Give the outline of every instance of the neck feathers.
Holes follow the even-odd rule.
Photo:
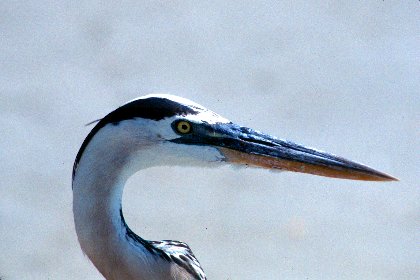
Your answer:
[[[124,185],[129,176],[136,171],[129,161],[132,153],[129,145],[125,145],[119,141],[113,141],[112,136],[116,127],[112,124],[99,131],[86,148],[78,164],[73,180],[73,208],[76,232],[82,249],[101,273],[108,279],[138,279],[139,275],[145,275],[145,279],[156,279],[151,275],[147,274],[159,269],[153,268],[156,264],[156,260],[150,254],[146,247],[129,237],[134,234],[126,225],[121,212],[121,204]]]

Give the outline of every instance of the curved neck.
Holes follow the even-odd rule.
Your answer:
[[[123,234],[123,225],[119,213],[121,206],[122,195],[125,181],[119,175],[116,171],[109,169],[112,173],[103,174],[94,167],[95,165],[90,166],[85,164],[80,165],[73,181],[73,209],[76,229],[82,249],[90,256],[89,251],[95,248],[90,248],[92,244],[98,242],[102,243],[112,235],[118,235]],[[91,252],[96,254],[98,252]]]
[[[95,138],[86,148],[77,168],[73,181],[73,207],[75,226],[79,241],[82,249],[101,273],[108,279],[156,279],[155,275],[150,273],[161,270],[157,264],[160,260],[154,256],[139,242],[130,237],[132,233],[126,226],[121,213],[121,204],[124,185],[129,177],[137,170],[130,160],[130,156],[133,152],[120,142],[117,144],[112,141],[101,141],[104,137]]]
[[[122,266],[119,262],[124,251],[128,251],[129,245],[125,237],[126,232],[120,214],[122,196],[125,180],[120,176],[119,172],[111,168],[105,168],[106,161],[102,162],[89,161],[84,159],[79,165],[78,169],[73,181],[73,207],[75,226],[79,241],[82,249],[101,273],[108,279],[112,272],[107,269],[116,266]],[[107,174],[103,174],[102,170],[108,170]],[[96,167],[101,165],[102,169]]]

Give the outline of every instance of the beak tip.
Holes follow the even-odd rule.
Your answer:
[[[375,172],[375,173],[371,175],[367,178],[366,178],[367,180],[376,181],[388,182],[397,181],[398,183],[399,179],[397,178],[392,176],[385,173],[380,172],[376,171]]]
[[[397,178],[393,177],[389,175],[387,175],[387,177],[383,180],[386,181],[394,181],[398,182],[401,181]]]

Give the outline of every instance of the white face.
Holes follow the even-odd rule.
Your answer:
[[[187,116],[177,116],[158,121],[143,119],[136,119],[123,121],[118,125],[119,135],[135,144],[136,148],[131,157],[134,161],[141,165],[137,168],[145,168],[153,166],[173,165],[196,166],[211,166],[213,163],[222,161],[223,157],[217,148],[211,146],[199,145],[189,145],[170,142],[170,140],[176,139],[181,136],[173,130],[172,123],[181,120],[187,120],[191,122],[199,123],[203,120],[199,120],[196,115],[189,115]]]
[[[180,120],[184,120],[189,122],[198,124],[205,123],[209,124],[222,123],[229,123],[230,121],[196,103],[186,99],[175,96],[163,94],[154,94],[138,98],[135,100],[151,97],[159,97],[169,99],[193,108],[198,113],[184,116],[175,116],[156,121],[150,119],[138,118],[121,121],[118,125],[109,124],[102,128],[98,134],[107,134],[102,137],[98,135],[94,138],[101,138],[108,142],[110,138],[116,141],[110,141],[116,144],[112,147],[108,147],[110,151],[117,151],[130,159],[127,163],[131,174],[140,169],[155,166],[171,165],[194,166],[218,166],[213,163],[219,163],[223,162],[224,157],[217,148],[211,146],[201,145],[189,145],[170,142],[170,140],[176,139],[181,136],[174,130],[173,123]]]

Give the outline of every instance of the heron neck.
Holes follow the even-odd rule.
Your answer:
[[[149,258],[147,250],[140,245],[134,244],[127,235],[127,229],[121,213],[121,204],[124,186],[127,180],[135,171],[130,163],[130,152],[125,144],[112,147],[113,143],[109,143],[92,143],[95,145],[88,145],[78,165],[73,181],[73,209],[76,232],[82,249],[101,273],[108,279],[132,279],[134,275],[138,276],[153,264],[148,263]],[[118,271],[118,277],[112,275]],[[144,271],[132,271],[133,267],[138,270]]]
[[[114,257],[117,262],[121,247],[119,244],[124,244],[124,231],[119,213],[121,206],[122,195],[125,181],[120,175],[118,171],[113,168],[105,166],[107,162],[94,162],[84,158],[80,163],[76,174],[73,181],[73,207],[75,226],[79,241],[82,249],[101,273],[105,276],[108,272],[103,270],[107,267],[111,267],[116,264],[107,263]]]

